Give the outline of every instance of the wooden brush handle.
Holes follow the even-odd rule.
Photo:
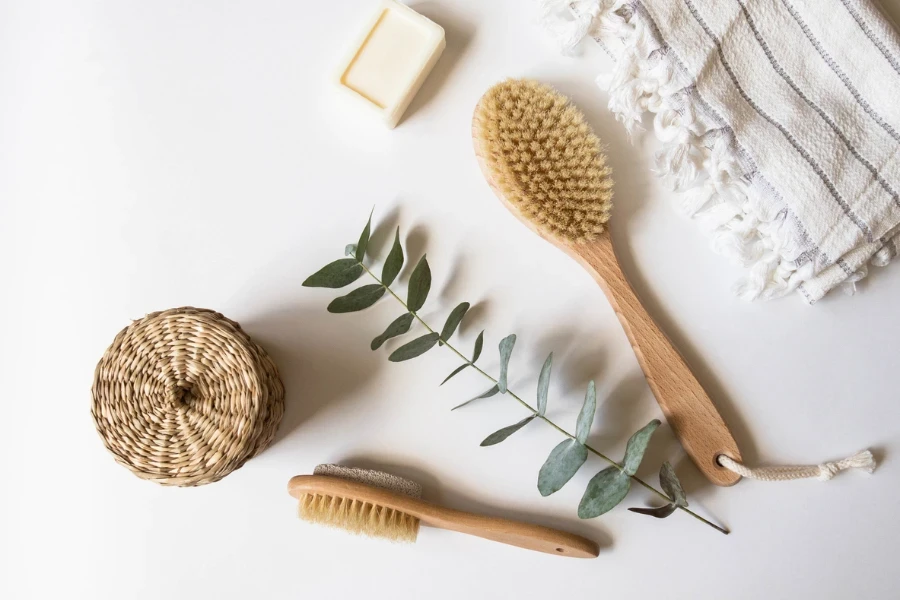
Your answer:
[[[299,499],[305,494],[311,493],[353,499],[397,510],[417,518],[423,523],[435,527],[467,534],[531,550],[568,557],[593,558],[599,555],[598,543],[577,535],[545,527],[512,520],[481,515],[450,509],[399,493],[336,477],[317,475],[302,475],[291,478],[288,488],[291,495]]]
[[[718,464],[717,457],[723,454],[737,461],[742,460],[737,444],[714,404],[674,346],[651,318],[624,276],[615,254],[609,232],[594,241],[583,244],[568,243],[566,250],[589,270],[601,286],[619,319],[630,342],[651,389],[663,411],[669,424],[685,450],[703,474],[715,485],[729,486],[739,482],[740,476]]]

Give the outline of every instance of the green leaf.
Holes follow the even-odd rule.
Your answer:
[[[661,467],[659,475],[660,484],[665,492],[673,502],[660,507],[648,508],[630,508],[627,510],[637,513],[655,517],[660,519],[668,517],[679,507],[685,507],[688,505],[685,494],[680,482],[677,477],[671,464],[667,460]]]
[[[483,393],[467,401],[452,408],[451,411],[462,407],[476,400],[487,398],[491,397],[499,393],[499,389],[496,384]]]
[[[389,357],[390,362],[402,362],[419,356],[430,350],[437,342],[440,336],[436,333],[429,333],[413,340],[410,342],[396,349]]]
[[[665,518],[671,515],[677,508],[675,504],[670,503],[666,505],[654,508],[634,508],[632,507],[628,508],[629,511],[650,516],[661,519]]]
[[[401,270],[404,263],[404,256],[399,237],[399,226],[395,234],[395,239],[392,247],[384,263],[382,271],[382,281],[385,286],[389,287]]]
[[[563,487],[575,474],[587,459],[588,451],[584,445],[573,439],[567,439],[556,446],[552,451],[540,470],[538,480],[538,488],[542,496],[549,496]]]
[[[640,464],[651,437],[654,432],[660,424],[659,419],[655,419],[631,436],[627,443],[624,460],[622,465],[625,471],[628,475],[634,475]]]
[[[585,398],[584,403],[578,417],[576,427],[576,439],[582,444],[586,444],[592,424],[594,419],[596,407],[596,388],[593,380],[589,382]]]
[[[417,312],[424,304],[430,290],[431,282],[431,275],[430,268],[427,262],[426,256],[423,255],[410,277],[408,288],[408,297],[407,301],[408,309],[412,312]]]
[[[538,415],[542,416],[545,414],[548,400],[548,395],[553,355],[551,351],[544,363],[539,376],[537,392],[537,401]]]
[[[445,383],[450,379],[462,371],[471,364],[466,363],[458,367],[445,378],[440,385],[442,386]]]
[[[440,336],[442,341],[445,342],[449,340],[455,332],[460,323],[470,306],[469,302],[464,302],[453,308],[444,325]]]
[[[659,479],[661,487],[677,507],[684,507],[688,506],[685,493],[672,465],[667,461],[660,467]]]
[[[596,474],[590,481],[578,508],[578,516],[582,519],[588,519],[597,517],[609,511],[622,501],[628,493],[631,483],[631,478],[616,467],[610,466]]]
[[[473,353],[472,363],[476,362],[480,356],[483,348],[483,338],[484,330],[482,330],[476,340]]]
[[[350,257],[355,257],[357,246],[357,245],[352,243],[346,245],[344,255]]]
[[[371,225],[371,219],[374,212],[374,206],[366,225],[360,236],[355,253],[355,257],[357,261],[362,262],[365,256],[370,237]]]
[[[535,415],[533,414],[514,424],[503,428],[491,434],[481,442],[480,446],[485,447],[495,445],[503,441],[526,425],[534,419]]]
[[[498,381],[498,386],[500,391],[505,394],[507,391],[507,383],[508,365],[516,339],[516,334],[512,334],[501,340],[499,345],[500,357],[501,361],[500,366],[500,375]]]
[[[369,284],[356,289],[344,296],[335,299],[328,305],[327,310],[332,313],[344,313],[360,311],[373,305],[379,299],[383,296],[385,289],[381,284]]]
[[[382,346],[386,340],[407,333],[411,326],[414,316],[410,313],[405,313],[393,321],[384,332],[372,340],[371,345],[372,351],[376,350]]]
[[[357,280],[363,274],[364,270],[361,264],[354,258],[343,258],[330,263],[306,279],[302,284],[305,287],[342,288]]]

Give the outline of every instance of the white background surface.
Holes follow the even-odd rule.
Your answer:
[[[797,298],[749,306],[729,293],[739,271],[711,252],[701,232],[671,207],[672,197],[649,173],[653,141],[630,146],[592,82],[607,61],[592,48],[582,59],[561,58],[534,23],[534,10],[524,2],[463,0],[415,4],[447,30],[447,50],[398,129],[389,132],[327,85],[331,71],[371,9],[371,1],[32,2],[0,2],[0,264],[2,268],[2,447],[0,598],[222,598],[897,598],[899,436],[897,387],[900,266],[877,271],[853,299],[837,293],[810,309]],[[362,314],[328,315],[329,291],[301,288],[300,282],[355,240],[373,203],[376,207],[375,257],[386,256],[390,228],[399,224],[414,260],[426,250],[436,279],[423,315],[437,325],[460,300],[475,303],[457,341],[468,352],[479,330],[487,328],[484,367],[497,371],[496,344],[508,332],[519,333],[510,387],[531,398],[545,353],[556,350],[549,416],[572,428],[587,380],[596,378],[601,403],[590,442],[619,456],[629,433],[659,413],[620,327],[597,286],[579,267],[508,216],[481,178],[471,151],[469,124],[474,103],[489,85],[507,76],[532,76],[553,84],[577,101],[607,145],[617,181],[614,233],[626,269],[649,307],[683,350],[731,425],[749,463],[837,459],[870,444],[883,463],[874,477],[848,472],[829,482],[755,483],[722,490],[705,484],[665,427],[657,434],[640,473],[651,481],[665,458],[676,462],[694,508],[734,529],[727,538],[680,513],[663,522],[626,512],[653,499],[635,489],[621,507],[597,520],[580,522],[574,513],[587,480],[604,465],[594,458],[561,492],[545,500],[535,490],[536,472],[560,435],[536,422],[498,447],[479,448],[483,436],[524,416],[517,404],[500,396],[451,414],[448,408],[488,386],[470,372],[441,388],[436,385],[457,363],[445,349],[397,366],[367,344],[400,310],[389,298]],[[238,321],[272,353],[287,385],[287,412],[274,447],[219,483],[195,489],[165,489],[133,477],[105,452],[88,413],[93,367],[118,330],[145,313],[182,305],[211,307]],[[416,545],[398,546],[314,528],[298,520],[285,482],[325,461],[384,468],[420,480],[429,500],[564,527],[599,540],[604,549],[596,561],[565,560],[424,528]]]

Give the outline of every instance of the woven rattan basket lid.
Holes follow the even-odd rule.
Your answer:
[[[140,477],[163,485],[194,486],[217,481],[241,466],[271,443],[283,414],[284,390],[275,365],[264,351],[234,322],[213,311],[186,307],[150,314],[126,327],[118,334],[97,365],[92,390],[92,416],[104,443],[116,460]]]

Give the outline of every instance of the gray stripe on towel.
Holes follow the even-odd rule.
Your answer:
[[[825,63],[831,68],[864,111],[896,141],[900,142],[900,134],[888,123],[871,107],[854,86],[849,78],[820,44],[794,7],[788,0],[781,1]]]
[[[890,196],[895,203],[900,205],[900,198],[897,193],[879,173],[869,160],[862,156],[833,120],[814,102],[807,97],[784,70],[773,54],[770,48],[759,31],[745,4],[746,0],[734,0],[740,5],[741,11],[747,22],[755,38],[768,59],[772,67],[800,98],[821,117],[841,140],[851,153],[872,175],[881,186]]]
[[[837,263],[845,273],[848,277],[852,277],[854,275],[854,271],[847,265],[845,261],[841,258],[842,259],[838,259]]]
[[[900,74],[900,65],[895,57],[894,58],[884,45],[882,41],[877,38],[875,34],[862,19],[861,15],[854,9],[850,5],[848,0],[841,0],[843,5],[856,22],[860,28],[881,53],[897,73]]]
[[[806,249],[801,255],[809,253],[813,257],[817,256],[822,260],[824,265],[830,265],[832,260],[814,243],[803,225],[772,184],[763,176],[751,154],[743,147],[731,128],[724,119],[703,97],[695,83],[682,91],[695,97],[701,109],[718,124],[730,133],[730,140],[736,147],[739,153],[748,161],[752,168],[752,175],[762,186],[766,188],[766,192],[774,197],[787,213],[788,217],[793,221],[795,230],[800,237],[800,241]],[[661,47],[666,47],[668,56],[675,66],[684,73],[688,73],[687,69],[677,53],[664,38],[654,18],[639,0],[635,0],[632,6],[633,10],[644,18],[651,30],[651,34]]]
[[[832,196],[848,217],[864,234],[870,243],[874,242],[874,237],[868,225],[859,218],[853,211],[818,164],[812,158],[809,154],[786,129],[758,106],[747,94],[738,81],[730,65],[725,57],[720,41],[698,12],[691,0],[683,0],[685,5],[698,23],[715,44],[720,61],[734,84],[736,89],[743,99],[762,117],[772,125],[776,127],[813,169],[828,189]]]

